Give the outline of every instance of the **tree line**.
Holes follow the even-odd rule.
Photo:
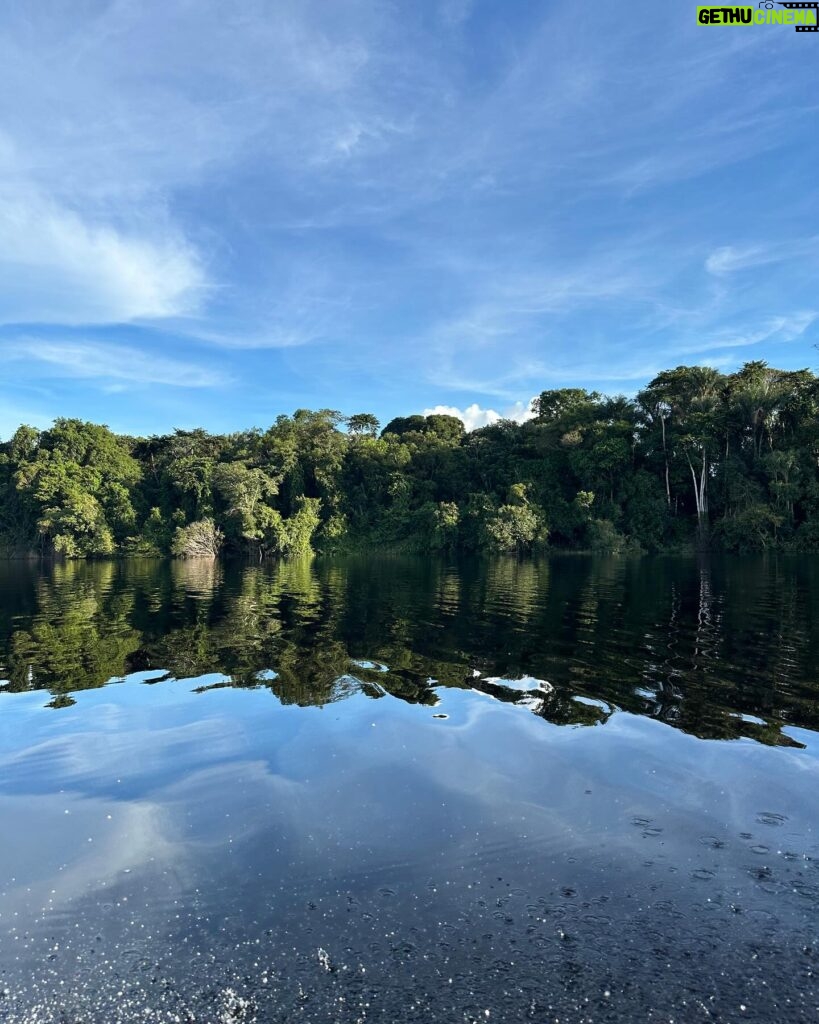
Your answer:
[[[676,549],[697,544],[744,552],[771,547],[819,550],[819,379],[809,370],[785,371],[754,360],[730,375],[702,365],[662,371],[633,398],[609,397],[580,388],[546,389],[533,402],[533,418],[522,424],[507,420],[467,433],[461,420],[447,415],[397,417],[383,426],[368,412],[349,416],[327,409],[279,416],[271,427],[215,436],[199,429],[146,438],[117,435],[104,426],[60,418],[46,431],[23,425],[0,448],[0,552],[74,558],[119,555],[213,556],[234,551],[253,558],[378,546],[421,551],[523,551],[544,547],[614,551]]]

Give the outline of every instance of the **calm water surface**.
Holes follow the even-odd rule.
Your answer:
[[[0,564],[0,1020],[8,1024],[364,1022],[817,1021],[819,1006],[819,560],[566,559],[539,562],[434,563],[396,559],[321,560],[270,566],[133,563],[37,567]]]

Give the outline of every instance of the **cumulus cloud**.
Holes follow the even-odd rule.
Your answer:
[[[511,420],[522,423],[534,417],[531,407],[533,399],[528,402],[519,401],[500,412],[490,408],[483,408],[475,403],[463,409],[452,406],[441,405],[423,410],[424,415],[442,414],[454,416],[462,420],[468,432],[489,425],[496,423],[503,419]]]

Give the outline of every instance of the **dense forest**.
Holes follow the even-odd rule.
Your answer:
[[[132,554],[212,557],[233,551],[254,558],[378,545],[407,550],[530,550],[545,546],[612,551],[653,550],[709,545],[740,551],[778,546],[802,550],[819,549],[819,379],[810,370],[782,371],[757,360],[728,375],[703,365],[663,371],[633,398],[609,397],[577,388],[546,390],[533,403],[534,418],[522,424],[505,420],[467,434],[460,419],[445,415],[398,417],[383,428],[372,414],[343,415],[328,409],[279,416],[272,427],[216,436],[199,429],[146,438],[114,435],[107,427],[63,418],[43,432],[24,425],[0,447],[0,552],[73,558]]]

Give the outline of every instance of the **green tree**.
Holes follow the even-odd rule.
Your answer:
[[[257,557],[384,545],[415,550],[484,549],[526,551],[547,540],[554,547],[590,547],[621,550],[707,542],[729,547],[815,547],[819,527],[819,381],[810,370],[780,370],[756,360],[725,376],[708,367],[680,367],[660,373],[633,400],[576,388],[545,390],[533,403],[534,417],[522,424],[505,419],[467,434],[459,418],[443,414],[397,416],[379,433],[373,414],[300,409],[270,426],[221,436],[194,429],[144,439],[116,436],[105,427],[70,419],[57,420],[48,431],[23,426],[0,447],[0,551],[78,558],[134,553],[153,554],[184,553],[209,522],[227,550]]]
[[[189,559],[199,558],[206,559],[215,559],[218,555],[222,545],[223,535],[212,519],[204,519],[176,529],[171,552],[178,558]]]
[[[694,503],[701,540],[707,535],[709,520],[709,487],[712,465],[718,447],[717,414],[724,379],[718,371],[708,366],[678,367],[674,370],[664,371],[653,379],[642,394],[641,402],[645,408],[666,408],[670,410],[669,423],[672,433],[672,450],[684,459],[690,474]]]
[[[35,512],[37,529],[43,545],[54,552],[69,557],[110,554],[136,527],[136,514],[131,498],[132,490],[141,478],[141,466],[131,453],[131,441],[115,435],[105,427],[71,419],[59,419],[50,430],[42,432],[36,440],[30,432],[21,437],[19,430],[11,442],[11,453],[16,462],[14,485]]]
[[[349,417],[347,421],[347,426],[349,434],[355,437],[363,436],[370,437],[376,437],[379,427],[379,421],[374,415],[367,413],[359,413]]]

